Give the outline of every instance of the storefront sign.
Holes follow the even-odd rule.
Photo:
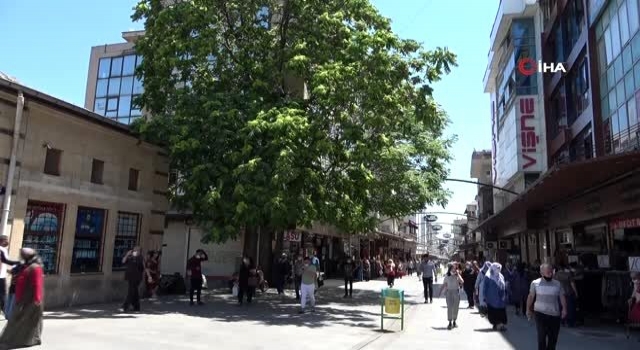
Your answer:
[[[640,256],[635,256],[637,257],[630,257],[628,258],[629,266],[629,271],[638,272],[640,272]]]
[[[293,231],[285,231],[284,234],[284,241],[296,242],[300,242],[301,240],[301,232],[295,231],[291,230]]]
[[[609,255],[598,255],[597,257],[598,263],[598,267],[601,268],[610,268],[609,257]]]
[[[441,225],[437,224],[438,225],[433,225],[432,228],[432,230],[437,231],[441,230],[443,227]]]
[[[540,141],[537,131],[536,109],[536,100],[532,97],[522,97],[519,101],[519,117],[521,137],[522,170],[526,170],[535,165],[538,164],[537,156],[538,150],[538,145]]]
[[[610,222],[610,226],[611,230],[634,228],[640,227],[640,218],[622,218],[618,219],[615,219]]]
[[[435,215],[427,215],[424,217],[425,221],[430,222],[434,222],[438,220],[438,217]]]

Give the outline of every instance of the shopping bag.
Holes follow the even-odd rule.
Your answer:
[[[238,295],[239,289],[238,284],[234,284],[232,288],[232,296],[237,297]]]

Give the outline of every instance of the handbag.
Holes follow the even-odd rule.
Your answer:
[[[317,280],[318,286],[319,287],[325,286],[324,285],[324,279],[322,275],[320,275]]]
[[[257,276],[250,276],[248,279],[248,286],[251,287],[257,287],[258,283],[258,279]]]

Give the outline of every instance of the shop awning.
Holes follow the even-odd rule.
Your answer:
[[[513,216],[526,214],[527,210],[539,210],[554,204],[571,199],[576,196],[589,190],[595,190],[606,187],[638,172],[640,168],[640,153],[634,152],[595,158],[587,160],[553,167],[545,173],[504,209],[481,222],[472,232],[480,231],[500,226],[507,219],[513,218]]]

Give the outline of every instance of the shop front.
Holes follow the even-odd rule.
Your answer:
[[[320,261],[320,269],[328,277],[334,277],[338,275],[338,267],[341,259],[350,252],[351,246],[348,239],[331,235],[327,235],[301,230],[290,230],[284,232],[283,239],[283,252],[292,258],[299,256],[306,257],[310,257],[315,254]]]

